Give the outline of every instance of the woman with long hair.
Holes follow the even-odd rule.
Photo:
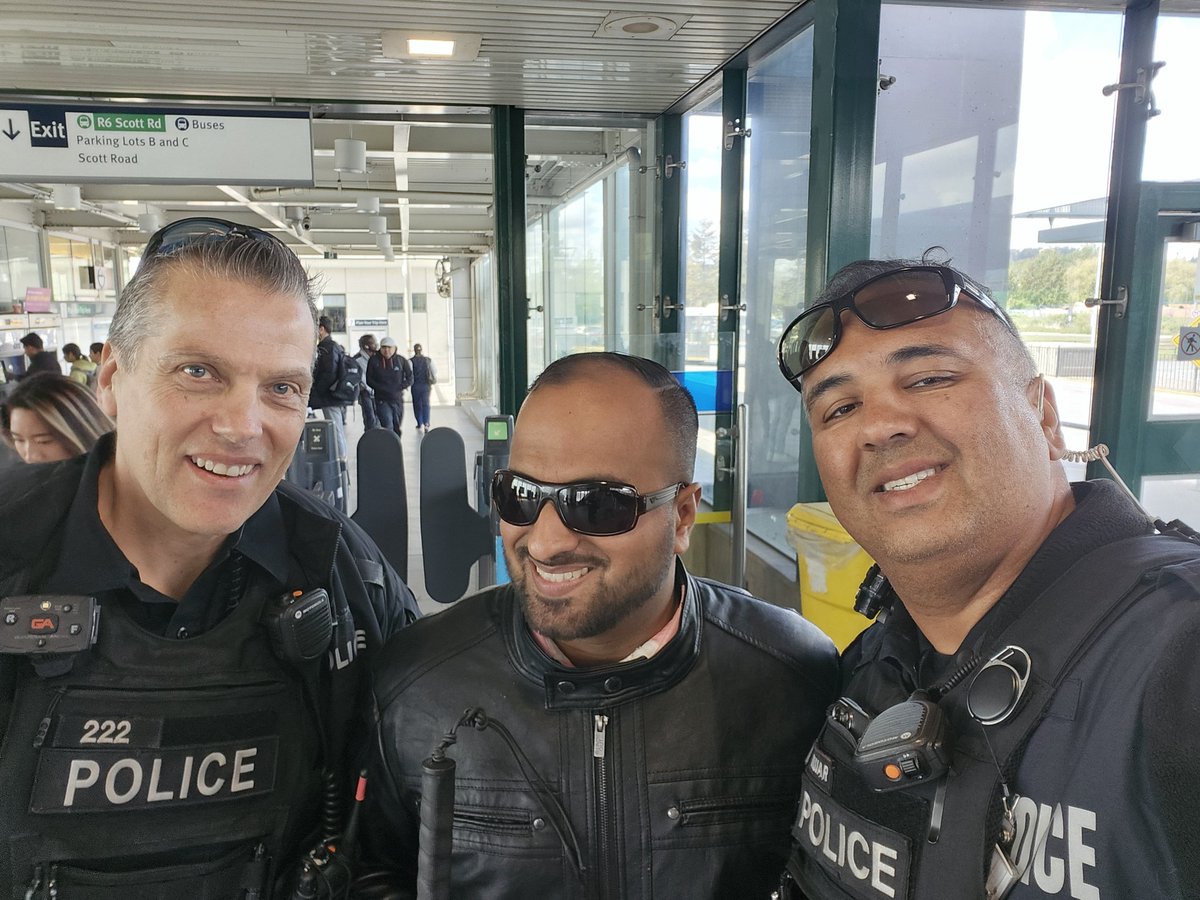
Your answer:
[[[99,407],[90,391],[79,383],[61,375],[39,374],[22,380],[0,408],[0,436],[28,463],[63,460],[90,451],[100,436],[114,428],[114,423]]]

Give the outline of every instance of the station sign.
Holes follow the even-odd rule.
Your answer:
[[[388,328],[388,320],[385,318],[357,318],[352,320],[353,327],[358,328]]]
[[[83,183],[113,182],[309,186],[313,185],[313,150],[309,110],[218,109],[194,107],[104,106],[77,104],[12,104],[0,99],[0,181]]]

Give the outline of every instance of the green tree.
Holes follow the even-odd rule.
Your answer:
[[[1198,259],[1189,260],[1175,258],[1167,260],[1164,278],[1164,303],[1171,304],[1191,305],[1196,302],[1197,284],[1197,273]]]
[[[686,275],[685,291],[687,302],[690,306],[707,305],[718,302],[719,235],[713,222],[706,219],[700,221],[690,233],[687,248]]]
[[[1079,248],[1042,248],[1035,255],[1012,259],[1009,270],[1009,306],[1016,309],[1029,308],[1064,308],[1091,295],[1095,272],[1097,248],[1090,246]]]

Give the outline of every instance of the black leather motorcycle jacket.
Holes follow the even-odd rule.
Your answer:
[[[380,659],[375,690],[380,716],[379,757],[373,764],[365,832],[374,836],[374,865],[393,872],[399,896],[411,895],[415,881],[422,762],[467,707],[477,707],[507,728],[567,814],[569,837],[559,838],[554,809],[540,799],[504,742],[494,733],[463,728],[447,754],[457,762],[451,896],[485,900],[637,898],[765,898],[782,869],[805,756],[836,683],[835,649],[827,637],[792,611],[774,607],[733,588],[688,576],[679,564],[676,583],[687,583],[679,634],[652,658],[592,669],[563,668],[545,655],[532,638],[511,585],[483,592],[397,636]]]

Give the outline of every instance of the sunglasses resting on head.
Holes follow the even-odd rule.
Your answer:
[[[542,483],[510,470],[498,470],[492,478],[491,497],[499,517],[508,524],[516,526],[530,526],[536,521],[544,504],[551,501],[564,525],[573,532],[589,536],[610,536],[626,533],[634,529],[640,516],[673,500],[687,484],[681,482],[643,496],[632,486],[618,482],[588,481],[566,484]]]
[[[959,273],[949,267],[932,265],[920,265],[900,268],[877,275],[836,299],[815,305],[801,313],[785,330],[779,344],[778,363],[783,375],[799,392],[803,374],[820,362],[836,348],[842,333],[841,315],[848,309],[869,328],[883,330],[915,323],[954,309],[963,293],[991,312],[1015,333],[1012,324],[986,292],[967,283]]]
[[[190,217],[172,222],[159,230],[148,241],[142,255],[144,260],[156,256],[167,256],[183,247],[199,243],[236,237],[286,246],[276,237],[255,227],[242,225],[213,217]]]

